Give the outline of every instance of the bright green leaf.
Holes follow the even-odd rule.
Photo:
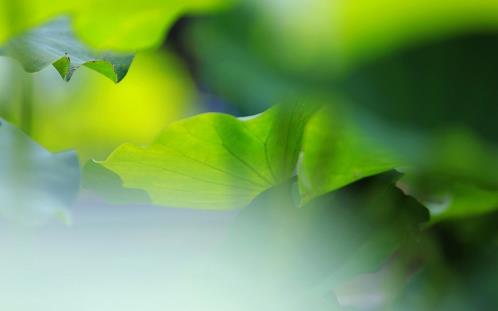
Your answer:
[[[223,7],[232,2],[232,0],[146,0],[139,1],[131,0],[92,0],[88,1],[72,0],[21,0],[17,1],[5,0],[0,0],[0,43],[5,42],[20,33],[58,16],[67,15],[71,16],[78,37],[91,46],[101,50],[108,50],[133,51],[157,46],[163,41],[165,33],[175,20],[183,14],[203,12]]]
[[[144,0],[140,1],[132,0],[125,0],[118,3],[111,1],[92,0],[79,10],[74,17],[74,23],[77,34],[86,42],[95,48],[125,51],[131,51],[144,49],[157,46],[162,42],[167,31],[174,21],[183,14],[187,13],[207,11],[225,6],[232,0]]]
[[[0,119],[0,215],[8,219],[23,223],[40,223],[54,216],[65,217],[65,210],[74,198],[79,188],[79,165],[77,157],[73,152],[68,152],[56,154],[52,154],[31,140],[19,130]]]
[[[36,27],[45,22],[59,15],[67,13],[80,1],[72,0],[21,0],[17,1],[5,0],[0,0],[0,46],[12,38],[31,28]]]
[[[70,25],[69,20],[65,18],[61,18],[23,34],[10,40],[4,48],[4,54],[12,57],[18,60],[27,72],[36,72],[41,70],[52,63],[63,79],[69,81],[75,70],[82,66],[86,66],[104,75],[116,83],[123,79],[127,72],[134,55],[127,54],[99,53],[91,51],[74,37]]]
[[[314,198],[342,187],[362,178],[374,175],[403,166],[403,162],[376,144],[369,138],[367,133],[361,131],[340,110],[329,107],[325,107],[312,117],[306,128],[303,143],[303,156],[298,169],[299,185],[303,203],[310,201]]]
[[[118,147],[102,165],[120,176],[125,187],[146,190],[154,204],[178,207],[220,209],[242,207],[251,202],[253,198],[263,191],[292,177],[301,148],[301,139],[304,131],[304,127],[314,110],[314,105],[298,104],[290,106],[283,105],[275,107],[259,115],[238,119],[229,115],[214,113],[204,114],[171,124],[151,146],[143,147],[128,144]]]

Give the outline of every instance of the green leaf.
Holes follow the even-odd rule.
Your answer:
[[[65,217],[65,211],[76,195],[79,189],[79,165],[76,153],[70,152],[52,154],[31,140],[19,130],[6,122],[0,119],[0,215],[8,219],[23,223],[41,223],[54,216]]]
[[[0,0],[0,44],[3,44],[12,38],[29,29],[37,26],[63,13],[67,13],[70,8],[74,7],[77,1],[73,0],[22,0],[16,1],[4,0]]]
[[[167,31],[176,19],[187,13],[197,13],[221,8],[234,1],[231,0],[148,0],[138,1],[130,0],[120,1],[118,5],[113,1],[92,0],[77,11],[74,17],[75,32],[86,42],[97,49],[109,49],[123,51],[132,51],[145,49],[158,46],[162,42]]]
[[[56,17],[63,15],[71,16],[76,33],[86,43],[99,50],[108,50],[133,51],[157,46],[163,41],[166,31],[179,16],[186,13],[197,13],[221,8],[232,2],[232,0],[145,0],[140,1],[126,0],[117,2],[113,0],[91,0],[87,1],[71,0],[22,0],[16,1],[0,0],[0,45],[20,33]]]
[[[60,18],[47,24],[32,30],[10,40],[4,47],[4,54],[12,57],[18,60],[27,72],[36,72],[41,70],[50,64],[54,66],[64,80],[69,81],[76,69],[82,66],[90,68],[104,75],[116,83],[122,80],[126,74],[133,58],[132,54],[120,54],[105,52],[96,52],[92,51],[74,37],[68,18]]]
[[[303,156],[298,169],[299,181],[299,186],[302,198],[304,204],[317,197],[347,185],[362,178],[385,172],[404,165],[403,161],[374,143],[368,133],[362,132],[342,110],[331,106],[323,108],[311,118],[306,128],[303,143]]]
[[[149,195],[153,203],[167,206],[192,208],[223,209],[242,207],[248,204],[260,193],[292,177],[301,148],[301,141],[305,125],[315,109],[315,105],[297,104],[276,106],[261,114],[251,117],[238,119],[229,115],[214,113],[204,114],[171,124],[159,137],[156,142],[146,147],[125,144],[113,152],[101,165],[119,175],[125,187],[145,190]]]

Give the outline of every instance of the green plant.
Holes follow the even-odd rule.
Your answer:
[[[206,83],[230,101],[240,101],[241,111],[261,113],[238,118],[227,113],[204,113],[169,124],[151,144],[124,143],[102,160],[87,160],[80,166],[74,153],[51,154],[5,120],[0,122],[0,215],[40,223],[50,216],[62,216],[81,187],[115,204],[150,204],[173,208],[188,208],[238,212],[234,228],[219,254],[240,263],[247,273],[261,279],[257,285],[238,283],[237,274],[225,276],[233,287],[225,289],[232,294],[253,290],[261,296],[272,292],[274,304],[287,309],[315,306],[315,310],[330,310],[345,304],[340,295],[354,277],[377,278],[393,294],[382,303],[396,310],[410,305],[416,310],[442,305],[442,309],[473,306],[478,297],[467,293],[466,276],[455,281],[455,289],[439,279],[453,280],[453,268],[461,272],[466,265],[477,269],[479,263],[472,255],[462,254],[462,261],[450,261],[444,249],[446,243],[461,243],[492,262],[497,250],[495,220],[498,207],[498,179],[495,72],[486,68],[498,64],[492,57],[497,45],[487,37],[469,40],[456,38],[456,33],[496,30],[497,4],[489,1],[422,1],[406,4],[388,0],[380,2],[364,0],[362,5],[339,1],[319,19],[329,31],[313,33],[330,37],[332,44],[301,44],[311,31],[305,23],[280,37],[282,24],[268,25],[281,12],[270,7],[266,15],[258,15],[261,3],[246,3],[212,17],[193,22],[188,34],[189,46],[194,48],[202,77],[214,77]],[[77,1],[57,2],[29,18],[25,7],[38,7],[43,1],[23,1],[26,6],[0,1],[3,14],[20,16],[15,22],[0,14],[0,24],[9,25],[0,31],[1,54],[18,60],[26,72],[36,72],[51,64],[67,82],[79,67],[85,66],[118,83],[125,78],[136,51],[158,46],[167,28],[181,13],[226,8],[234,1],[124,1],[118,10],[107,0],[98,12]],[[33,135],[32,80],[25,81],[18,125],[29,135]],[[436,293],[434,298],[409,302],[412,285],[420,297],[426,292]],[[270,29],[265,40],[257,41],[250,26]],[[290,47],[295,47],[298,54],[279,58]],[[326,1],[314,0],[318,7],[330,8]],[[379,5],[387,9],[374,14],[370,10]],[[459,51],[452,58],[440,53]],[[439,299],[449,293],[460,298]],[[329,15],[340,16],[328,24]],[[471,18],[464,18],[469,10],[475,13]],[[71,18],[55,18],[65,12]],[[408,281],[416,273],[415,285]],[[295,300],[287,301],[290,291]],[[276,54],[270,49],[281,48]]]

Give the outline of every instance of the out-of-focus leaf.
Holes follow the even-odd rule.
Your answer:
[[[343,110],[338,108],[333,109],[331,106],[323,108],[311,118],[307,125],[303,142],[303,154],[298,171],[300,192],[304,203],[316,197],[332,191],[365,177],[374,175],[400,167],[406,164],[388,151],[383,149],[382,145],[376,144],[367,133],[361,131],[348,117]]]
[[[447,130],[440,133],[435,133],[432,137],[425,139],[428,141],[426,145],[420,149],[418,153],[413,156],[413,162],[417,163],[417,167],[427,175],[432,175],[445,177],[468,184],[475,184],[490,189],[498,190],[498,147],[475,135],[472,131],[457,129],[453,130]]]
[[[483,139],[467,128],[459,126],[440,129],[427,132],[393,126],[391,122],[382,122],[382,120],[362,111],[355,114],[355,124],[361,128],[363,132],[369,133],[375,144],[397,155],[410,164],[410,171],[423,176],[429,180],[434,177],[448,181],[466,184],[473,184],[484,188],[498,190],[498,149],[487,140]]]
[[[104,75],[116,83],[124,78],[133,59],[133,55],[127,54],[99,53],[91,51],[75,38],[74,38],[68,18],[61,18],[56,20],[25,33],[8,41],[4,48],[4,54],[12,57],[18,60],[27,72],[36,72],[41,70],[50,64],[54,66],[64,80],[69,81],[75,70],[82,66],[88,67]]]
[[[320,71],[320,64],[329,70],[348,70],[352,67],[407,46],[412,46],[418,43],[476,31],[498,31],[498,5],[497,1],[483,0],[470,1],[460,0],[422,0],[408,1],[386,0],[335,0],[285,1],[269,0],[246,1],[247,5],[255,9],[258,17],[253,23],[255,28],[259,30],[258,35],[265,29],[267,39],[263,45],[277,62],[297,68],[312,68]]]
[[[365,179],[321,198],[301,208],[292,200],[293,186],[290,182],[271,189],[257,197],[247,208],[243,209],[234,224],[224,250],[220,255],[234,264],[224,271],[233,271],[232,275],[228,274],[221,284],[230,284],[230,289],[241,296],[250,290],[264,301],[273,300],[275,306],[287,306],[276,310],[295,310],[291,308],[302,301],[310,302],[324,300],[334,301],[332,289],[342,281],[360,273],[377,271],[399,247],[409,245],[419,223],[427,220],[427,210],[413,199],[402,194],[393,184],[391,180],[392,175],[388,174]]]
[[[301,141],[305,124],[314,111],[314,105],[297,104],[277,106],[257,116],[240,119],[228,115],[213,113],[204,114],[174,123],[165,130],[154,143],[147,147],[141,147],[130,144],[125,144],[114,151],[102,165],[120,176],[125,187],[145,190],[155,204],[177,207],[221,209],[244,207],[258,194],[275,185],[293,176],[301,145]]]
[[[457,180],[447,180],[449,179],[438,180],[438,178],[427,176],[416,176],[408,174],[398,182],[398,186],[406,193],[413,196],[429,209],[431,216],[431,222],[433,223],[445,220],[467,218],[489,213],[498,210],[498,190],[487,189],[474,184],[461,182]]]
[[[90,160],[85,165],[83,169],[82,188],[90,189],[108,201],[117,204],[149,204],[151,203],[146,192],[144,190],[124,188],[123,183],[121,179],[118,175],[107,169],[103,166],[95,162]]]
[[[68,152],[56,154],[52,154],[31,140],[19,130],[0,119],[0,215],[8,219],[18,222],[30,224],[36,224],[41,223],[54,216],[65,217],[65,210],[74,198],[79,188],[79,165],[77,157],[73,152]]]
[[[475,215],[471,217],[447,219],[434,225],[418,238],[418,243],[411,248],[414,256],[424,259],[424,267],[411,277],[405,287],[401,287],[402,292],[393,307],[384,309],[404,311],[433,310],[470,310],[477,309],[482,310],[495,309],[498,302],[494,289],[497,282],[498,271],[496,263],[498,258],[498,233],[497,229],[498,213]]]
[[[454,126],[465,127],[490,142],[498,142],[498,129],[495,116],[498,115],[498,92],[494,83],[498,78],[498,62],[495,57],[498,52],[498,34],[470,35],[412,48],[390,55],[364,66],[359,67],[346,78],[341,86],[344,92],[351,102],[381,117],[383,121],[399,128],[431,135],[433,132]]]
[[[145,0],[141,1],[127,0],[117,2],[111,1],[92,0],[82,7],[75,15],[74,23],[77,34],[86,42],[95,48],[125,51],[131,51],[144,49],[157,46],[161,43],[168,29],[178,17],[187,13],[196,13],[218,9],[229,5],[234,0]]]
[[[336,40],[332,40],[337,44],[341,57],[353,60],[385,54],[401,46],[414,45],[414,42],[446,37],[456,33],[465,33],[482,30],[498,30],[498,2],[486,0],[467,1],[463,0],[426,0],[408,1],[386,0],[367,0],[353,1],[343,0],[338,2],[333,14],[337,17],[331,21],[338,25],[334,33]]]
[[[92,0],[88,1],[72,0],[57,0],[53,1],[41,0],[22,0],[16,1],[0,0],[0,44],[24,31],[57,16],[66,15],[71,16],[78,37],[95,48],[102,50],[110,50],[133,51],[153,47],[160,44],[167,30],[175,20],[182,14],[203,12],[224,7],[233,1],[231,0],[145,0],[141,1],[129,0],[118,1],[114,0]]]
[[[255,49],[257,42],[251,40],[248,34],[253,20],[245,15],[232,13],[234,14],[225,14],[220,17],[193,21],[189,28],[188,37],[189,48],[196,56],[199,78],[203,83],[218,96],[234,105],[244,113],[251,114],[267,109],[273,102],[282,102],[299,92],[303,87],[304,82],[297,83],[290,75],[284,76],[270,64],[264,62],[264,56]],[[236,80],[240,83],[230,83]]]
[[[16,1],[4,0],[0,0],[0,45],[3,44],[13,37],[14,37],[31,28],[38,26],[59,15],[67,12],[79,1],[73,0],[22,0]]]

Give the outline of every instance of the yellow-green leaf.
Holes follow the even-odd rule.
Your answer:
[[[229,115],[216,113],[203,114],[177,122],[167,127],[155,142],[147,147],[125,144],[113,152],[107,160],[100,164],[120,176],[125,187],[145,190],[154,204],[177,207],[215,209],[225,209],[242,207],[251,202],[253,198],[262,192],[292,177],[301,148],[301,141],[305,124],[314,111],[314,105],[298,104],[277,106],[261,114],[252,117],[239,119]]]

